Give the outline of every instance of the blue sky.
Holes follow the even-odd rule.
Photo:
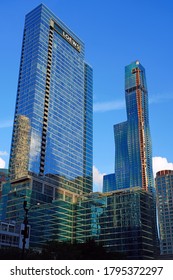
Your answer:
[[[44,0],[43,3],[50,9],[71,29],[85,42],[86,61],[93,67],[94,73],[94,190],[101,189],[102,175],[114,172],[114,146],[113,125],[126,120],[124,85],[124,67],[133,61],[138,59],[146,70],[149,100],[150,125],[152,138],[154,170],[169,168],[173,170],[173,128],[173,89],[172,85],[173,73],[173,58],[172,54],[173,46],[173,0],[147,0],[143,1],[113,0]],[[0,4],[0,28],[1,42],[0,46],[1,76],[1,99],[0,122],[0,167],[8,166],[16,94],[22,40],[25,14],[40,4],[41,0],[2,0]]]

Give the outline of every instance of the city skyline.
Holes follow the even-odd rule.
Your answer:
[[[74,1],[70,3],[66,1],[57,1],[46,1],[42,2],[85,41],[86,47],[86,61],[89,61],[93,68],[94,72],[94,169],[94,176],[95,190],[100,190],[102,177],[103,173],[107,174],[113,172],[114,168],[114,148],[113,125],[125,119],[124,80],[124,66],[138,59],[145,67],[147,80],[149,100],[149,108],[154,164],[156,171],[163,169],[173,169],[173,152],[171,148],[171,142],[170,123],[172,119],[171,110],[173,100],[173,96],[171,84],[171,68],[172,64],[171,49],[173,42],[173,38],[170,36],[173,24],[171,9],[173,6],[172,1],[149,3],[149,1],[136,6],[137,0],[132,4],[126,1],[116,4],[112,0],[105,4],[97,0],[81,4],[81,1]],[[1,33],[3,37],[3,44],[1,52],[2,67],[3,71],[2,76],[2,83],[3,105],[1,109],[0,122],[0,166],[4,168],[4,161],[7,167],[10,150],[12,130],[20,55],[20,45],[22,40],[24,17],[27,13],[41,3],[40,1],[31,2],[26,0],[24,5],[22,1],[18,0],[16,4],[11,1],[7,3],[1,3]],[[132,36],[140,36],[139,45],[135,45],[135,40],[129,41]],[[134,23],[139,22],[136,26],[134,31]],[[7,27],[4,29],[3,21]],[[87,22],[87,16],[91,19]],[[9,32],[13,26],[13,32]],[[123,9],[126,4],[126,10]]]

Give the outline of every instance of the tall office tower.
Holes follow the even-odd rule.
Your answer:
[[[84,60],[84,43],[61,21],[46,7],[42,4],[26,15],[25,22],[19,76],[13,132],[9,168],[12,175],[17,172],[20,178],[19,170],[14,170],[16,158],[16,150],[23,147],[16,144],[16,135],[18,135],[19,130],[18,119],[26,117],[29,121],[29,135],[27,141],[29,146],[28,159],[23,167],[25,170],[27,162],[29,173],[44,176],[48,176],[59,181],[59,187],[63,187],[72,192],[78,193],[86,193],[92,191],[92,69]]]
[[[157,172],[155,181],[156,189],[156,199],[157,203],[158,219],[159,232],[160,242],[160,251],[161,255],[173,255],[173,171],[171,170],[164,170]]]
[[[148,102],[148,96],[145,73],[145,70],[139,62],[140,61],[136,61],[125,67],[125,93],[126,101],[127,121],[114,126],[115,143],[116,147],[115,160],[116,189],[129,188],[138,186],[145,190],[150,190],[148,191],[154,192],[154,182],[152,170],[152,155],[150,131],[149,125]]]

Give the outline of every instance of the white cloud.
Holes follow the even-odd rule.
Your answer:
[[[0,160],[0,168],[5,168],[5,162],[1,157]]]
[[[124,109],[125,107],[125,102],[124,100],[120,101],[122,100],[118,101],[106,102],[100,102],[94,103],[94,104],[93,108],[94,112],[104,112],[108,111],[117,110]]]
[[[173,170],[173,163],[168,162],[166,158],[160,157],[153,157],[153,173],[155,178],[157,172],[163,170]]]
[[[94,103],[93,108],[94,112],[105,112],[114,110],[118,110],[125,109],[125,99],[123,100],[118,100],[103,102],[96,102]],[[160,103],[166,101],[170,101],[168,100],[173,99],[173,95],[171,94],[164,95],[162,94],[157,94],[150,96],[149,101],[150,104],[155,104]]]
[[[157,94],[153,95],[150,95],[149,100],[149,104],[155,104],[162,103],[166,101],[170,101],[169,100],[173,99],[173,95],[171,94]]]
[[[5,151],[0,151],[0,156],[8,156],[8,153]]]
[[[5,168],[6,164],[6,161],[2,158],[0,157],[0,168]],[[4,157],[6,157],[10,155],[5,151],[0,151],[0,156]],[[7,158],[6,159],[7,161]]]
[[[1,121],[0,126],[0,128],[6,128],[14,126],[13,125],[13,120],[3,120],[5,121]]]
[[[99,191],[97,192],[102,192],[103,181],[103,177],[105,174],[106,173],[101,173],[94,165],[93,167],[93,184],[94,186],[93,191],[95,192]]]

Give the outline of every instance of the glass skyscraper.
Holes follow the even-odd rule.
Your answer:
[[[92,146],[93,124],[93,72],[91,66],[85,62],[84,49],[84,43],[59,19],[46,7],[41,4],[26,15],[24,29],[16,103],[10,158],[9,166],[10,176],[10,182],[4,185],[3,202],[6,201],[6,211],[2,218],[8,221],[15,221],[20,225],[23,221],[24,213],[23,204],[25,200],[29,209],[28,222],[31,227],[30,240],[30,246],[34,248],[42,246],[48,240],[68,241],[72,243],[75,239],[75,207],[78,196],[92,192],[92,158],[93,150]],[[10,188],[10,192],[5,191]]]
[[[21,176],[27,169],[30,173],[42,176],[46,176],[57,179],[60,187],[64,187],[72,192],[81,193],[86,193],[92,191],[92,83],[92,68],[85,62],[84,51],[84,43],[61,21],[46,7],[42,4],[26,15],[23,38],[19,77],[16,104],[12,141],[9,167],[12,181],[20,177],[20,166],[16,167],[16,157],[21,163],[22,157],[26,159],[21,171]],[[17,133],[21,133],[19,118],[23,118],[27,124],[27,131],[25,130],[25,154],[21,156],[19,145],[15,142],[20,138]]]
[[[154,192],[154,182],[152,168],[152,153],[150,131],[149,125],[148,102],[148,96],[146,80],[145,71],[144,67],[138,62],[140,61],[136,61],[125,67],[125,95],[126,101],[127,121],[123,123],[114,126],[115,143],[116,147],[115,160],[116,189],[129,188],[138,186],[145,190],[152,192]]]

